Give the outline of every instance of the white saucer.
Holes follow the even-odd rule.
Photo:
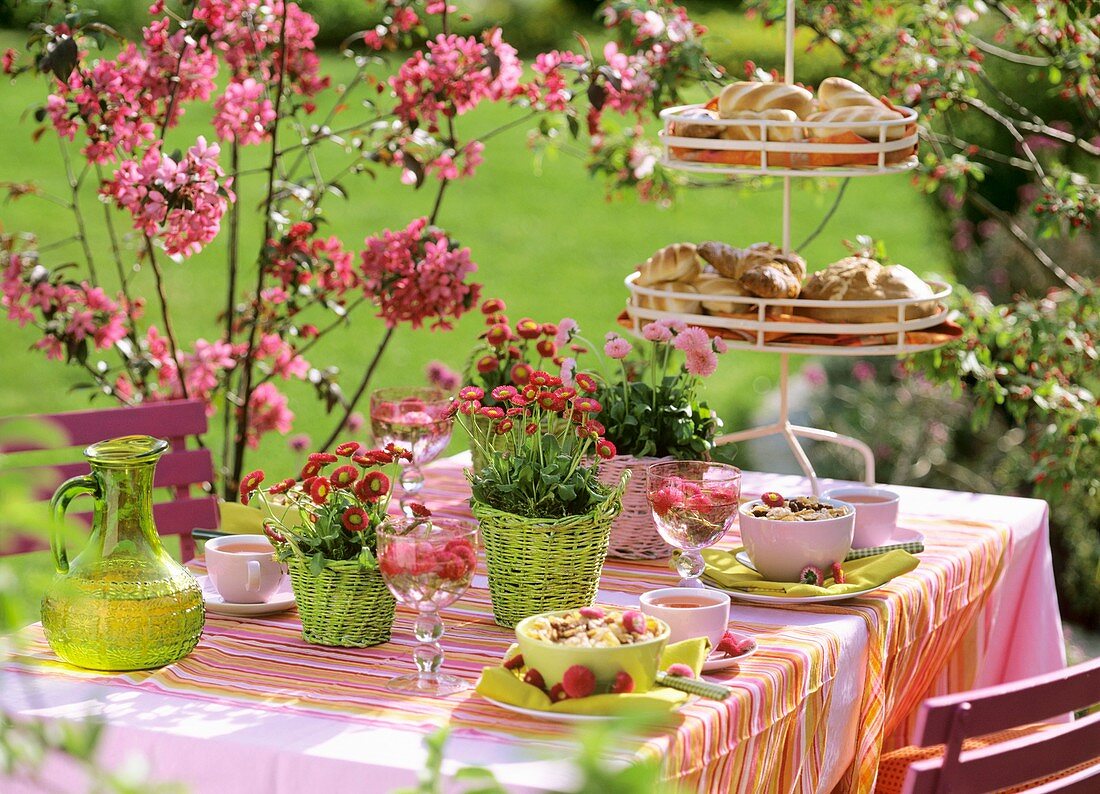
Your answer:
[[[530,709],[503,702],[482,694],[480,696],[489,702],[503,709],[531,717],[555,722],[570,723],[597,722],[616,719],[617,715],[599,715],[577,714],[565,712]],[[682,704],[675,704],[674,710],[678,709]]]
[[[916,530],[904,528],[895,528],[893,536],[886,542],[880,545],[886,546],[907,543],[924,543],[924,535]],[[755,567],[746,551],[743,549],[735,554],[735,560],[742,565],[751,570],[756,571]]]
[[[736,656],[732,656],[715,651],[711,653],[702,665],[702,672],[711,672],[726,669],[735,666],[745,659],[756,653],[759,646],[753,639],[753,645],[749,650]],[[745,635],[735,632],[731,632],[741,640],[748,639],[752,639]]]
[[[272,614],[284,611],[294,606],[295,601],[289,578],[284,578],[283,582],[269,601],[258,603],[237,603],[225,601],[215,588],[209,576],[196,574],[195,578],[201,586],[206,609],[210,613],[232,616],[258,616]]]

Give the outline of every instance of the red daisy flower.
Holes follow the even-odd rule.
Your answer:
[[[525,428],[525,432],[527,435],[531,435],[535,434],[538,430],[538,424],[534,422],[529,422]]]
[[[516,325],[516,332],[521,338],[530,340],[538,338],[541,334],[541,325],[530,318],[522,318]]]
[[[352,457],[357,453],[361,446],[357,441],[349,441],[342,443],[335,448],[334,453],[338,456],[348,458]]]
[[[523,356],[522,352],[518,347],[514,345],[510,345],[507,350],[507,357],[510,359],[521,359]]]
[[[541,339],[536,345],[536,349],[543,358],[552,358],[556,356],[557,352],[557,347],[552,339]]]
[[[538,387],[550,386],[551,378],[550,374],[541,370],[533,372],[530,376],[529,381],[530,384]]]
[[[615,446],[612,442],[605,438],[602,438],[597,441],[595,449],[598,457],[606,460],[614,457],[617,451]]]
[[[269,490],[270,493],[276,495],[285,493],[296,484],[296,480],[292,478],[287,478],[272,486]]]
[[[532,369],[528,364],[521,362],[513,366],[510,372],[510,378],[515,385],[520,386],[526,385],[531,377]]]
[[[577,396],[577,391],[575,388],[567,386],[563,386],[556,389],[555,393],[558,398],[564,400],[569,400]]]
[[[480,358],[476,363],[476,368],[479,373],[486,374],[495,371],[499,365],[499,359],[491,355],[487,355]]]
[[[479,414],[493,420],[501,419],[505,417],[505,411],[503,408],[495,406],[482,406],[478,412]]]
[[[502,324],[498,324],[491,327],[486,333],[486,341],[492,346],[496,348],[504,347],[512,338],[511,329],[506,325]]]
[[[551,323],[543,323],[541,330],[543,335],[546,336],[552,337],[556,336],[558,332],[558,328],[557,324]]]
[[[513,419],[505,419],[501,420],[496,426],[495,431],[497,435],[503,435],[511,431],[514,425]]]
[[[409,502],[407,506],[413,517],[422,518],[430,517],[432,514],[431,510],[422,504]]]
[[[323,468],[323,464],[313,461],[308,461],[303,467],[298,477],[303,480],[318,476]]]
[[[589,397],[580,397],[573,400],[573,405],[574,409],[580,412],[597,414],[602,410],[602,406],[595,398]]]
[[[574,376],[574,380],[578,387],[584,391],[589,393],[593,393],[598,390],[598,385],[594,378],[587,373],[578,373]]]
[[[509,400],[514,406],[522,408],[529,404],[530,400],[521,394],[516,394]]]
[[[520,407],[511,407],[506,410],[506,415],[510,417],[522,416],[525,412],[524,408]]]
[[[336,462],[338,460],[337,456],[331,453],[316,452],[310,454],[307,459],[310,462],[315,462],[324,465]]]
[[[606,432],[606,428],[602,423],[595,419],[589,419],[585,425],[587,429],[601,436]]]
[[[484,397],[485,391],[478,386],[464,386],[459,392],[460,399],[468,401],[480,400]]]
[[[352,532],[362,531],[369,527],[369,514],[362,508],[357,506],[353,506],[346,509],[341,516],[341,521],[345,529]]]
[[[309,491],[310,497],[316,504],[325,504],[332,490],[331,482],[325,477],[316,477],[311,484]]]
[[[509,385],[503,385],[495,388],[491,393],[493,398],[499,401],[508,401],[518,393],[516,387]]]
[[[412,452],[408,449],[399,446],[392,442],[386,445],[385,451],[393,456],[394,460],[399,459],[404,460],[407,462],[412,462],[413,458]]]
[[[239,487],[240,496],[242,504],[248,504],[250,493],[257,489],[264,479],[265,475],[262,470],[256,470],[246,475],[242,480]]]
[[[555,404],[557,399],[554,393],[550,392],[540,392],[537,398],[538,404],[543,408],[549,410],[553,410]]]
[[[355,488],[356,495],[361,501],[371,503],[378,502],[390,489],[390,479],[382,472],[374,471],[364,475]]]
[[[502,299],[494,298],[492,299],[488,299],[481,304],[481,312],[485,315],[492,315],[504,311],[506,307]]]
[[[676,488],[669,486],[665,486],[658,489],[650,494],[650,502],[653,512],[660,516],[666,515],[669,511],[679,508],[683,506],[684,496],[683,492]]]
[[[335,469],[331,474],[329,480],[334,487],[345,489],[349,488],[359,478],[359,471],[355,466],[349,465],[344,465]]]

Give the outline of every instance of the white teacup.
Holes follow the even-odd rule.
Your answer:
[[[722,592],[706,589],[684,587],[661,588],[644,593],[640,598],[640,606],[643,613],[665,621],[670,627],[669,643],[673,643],[706,635],[712,650],[716,648],[726,630],[729,619],[730,597]]]
[[[851,504],[855,510],[855,525],[852,548],[865,548],[885,545],[890,542],[896,528],[900,498],[897,493],[877,487],[847,486],[829,490],[824,496]]]
[[[281,585],[286,574],[286,567],[274,559],[274,549],[268,538],[263,535],[228,535],[208,541],[205,545],[205,556],[209,575],[217,591],[227,603],[262,603],[268,601]]]

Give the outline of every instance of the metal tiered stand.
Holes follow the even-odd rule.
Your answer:
[[[728,302],[730,311],[711,315],[693,315],[642,307],[647,296],[698,301],[697,293],[678,293],[636,285],[637,272],[625,278],[632,297],[628,311],[636,332],[647,322],[661,318],[679,319],[690,324],[733,331],[742,338],[727,340],[730,348],[777,352],[780,359],[778,420],[771,424],[724,435],[715,440],[721,445],[778,435],[783,437],[818,496],[820,492],[818,477],[799,439],[804,438],[850,447],[860,453],[864,464],[864,483],[875,483],[875,462],[871,448],[861,440],[829,431],[792,424],[789,412],[789,357],[791,353],[836,356],[901,355],[939,347],[942,343],[913,344],[907,341],[907,333],[931,328],[945,321],[948,314],[944,301],[952,293],[949,284],[927,281],[933,292],[932,298],[849,301],[822,301],[707,295],[707,303]],[[710,174],[750,176],[755,175],[780,176],[783,182],[782,251],[791,250],[791,179],[796,178],[870,176],[903,172],[916,167],[916,156],[898,156],[916,150],[915,110],[899,107],[900,119],[859,124],[860,128],[877,128],[877,139],[862,143],[809,141],[809,129],[822,128],[827,132],[851,125],[840,122],[781,122],[766,120],[700,119],[698,106],[680,106],[663,110],[663,164],[668,168]],[[869,323],[844,323],[768,320],[777,312],[793,316],[796,308],[842,308],[872,308],[896,310],[896,321]],[[676,135],[676,122],[755,127],[758,140],[727,140],[723,138],[697,138]],[[875,343],[848,347],[772,340],[779,334],[850,334],[875,337]],[[787,0],[784,82],[794,84],[795,0]],[[683,159],[685,150],[698,152],[735,151],[738,165]],[[768,129],[798,125],[807,133],[801,141],[769,141]],[[823,155],[826,162],[857,155],[864,166],[809,166]],[[908,307],[923,304],[920,318],[907,318]],[[927,304],[935,302],[935,309],[929,314]],[[808,163],[805,167],[791,167],[798,162]]]

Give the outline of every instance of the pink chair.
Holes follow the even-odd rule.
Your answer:
[[[180,401],[40,416],[0,418],[0,427],[13,427],[28,420],[40,420],[55,425],[66,439],[65,447],[83,447],[101,440],[125,435],[144,434],[166,439],[171,447],[158,463],[154,481],[157,495],[167,492],[171,498],[154,504],[154,516],[160,535],[179,535],[182,559],[187,560],[195,556],[193,529],[217,529],[219,512],[216,497],[207,493],[192,495],[192,487],[212,482],[214,478],[213,462],[209,449],[187,449],[187,437],[205,433],[208,425],[203,403],[198,400]],[[69,477],[89,473],[87,463],[80,462],[34,467],[51,471],[54,486]],[[18,553],[48,547],[45,538],[25,536],[0,549],[0,554]],[[39,442],[15,442],[0,445],[0,452],[7,454],[25,453],[45,449]],[[70,514],[86,523],[91,521],[91,512]],[[49,498],[53,486],[45,486],[37,495],[43,499]]]
[[[905,794],[968,794],[1014,788],[1040,792],[1100,792],[1100,709],[1072,722],[1056,723],[1044,722],[1100,704],[1100,658],[1061,671],[1003,685],[929,699],[921,707],[915,731],[919,747],[933,749],[904,748],[884,756],[879,775],[887,789],[891,778],[896,780],[900,769],[886,770],[900,753],[923,754],[923,759],[910,761],[901,791]],[[1010,739],[987,735],[1008,732]]]

